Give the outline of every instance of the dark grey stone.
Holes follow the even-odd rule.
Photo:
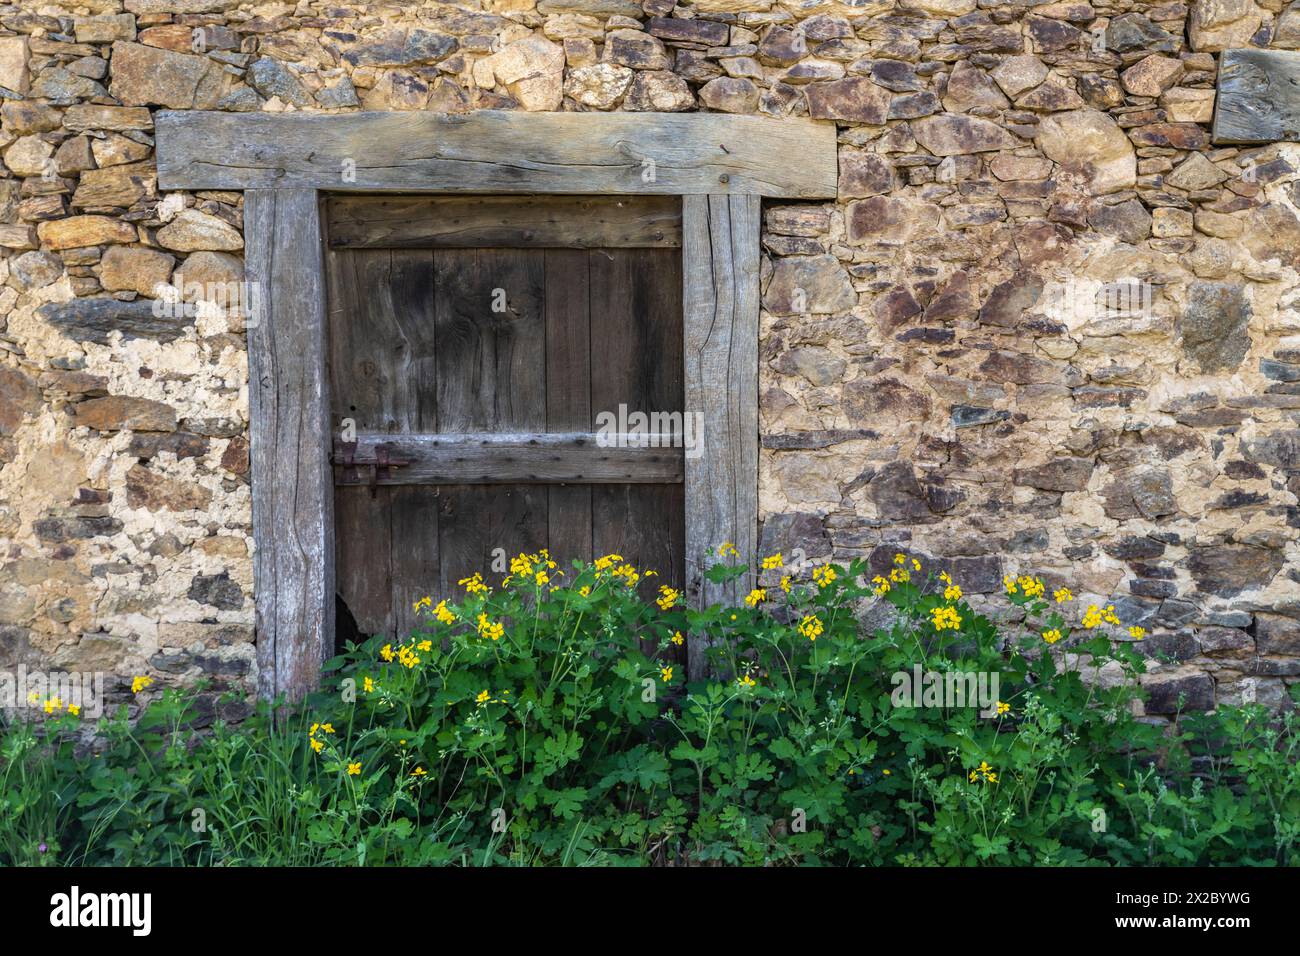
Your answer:
[[[276,95],[282,101],[301,108],[315,105],[312,96],[294,74],[280,61],[267,57],[262,57],[253,63],[248,71],[248,81],[266,99]]]
[[[1245,591],[1265,587],[1283,566],[1285,558],[1281,551],[1248,546],[1224,544],[1193,549],[1184,562],[1200,591],[1221,597],[1234,597]]]
[[[1215,697],[1215,681],[1210,675],[1203,673],[1151,681],[1142,685],[1148,696],[1144,706],[1148,714],[1170,714],[1189,711],[1203,712],[1213,709]]]
[[[1240,367],[1251,345],[1248,327],[1251,314],[1244,284],[1234,282],[1198,282],[1189,284],[1185,308],[1176,323],[1183,352],[1198,365],[1202,373],[1232,371]]]
[[[95,298],[79,298],[60,303],[48,303],[36,311],[42,319],[58,328],[75,341],[107,345],[112,332],[119,331],[127,338],[146,338],[164,342],[172,341],[181,336],[194,320],[181,315],[155,315],[155,300],[143,299],[127,302],[111,298]]]
[[[192,580],[187,596],[198,603],[213,606],[223,610],[239,610],[244,604],[244,595],[238,584],[230,579],[228,572],[224,571],[215,575],[196,575]]]

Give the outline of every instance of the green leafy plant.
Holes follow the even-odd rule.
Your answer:
[[[705,577],[714,584],[751,589],[739,606],[689,607],[682,594],[614,554],[562,569],[547,553],[519,555],[496,587],[476,574],[459,582],[460,595],[417,601],[418,625],[404,640],[365,640],[328,663],[321,690],[295,708],[263,706],[244,723],[195,730],[194,693],[152,693],[144,676],[133,687],[146,702],[132,721],[125,706],[90,729],[60,701],[0,728],[0,864],[267,865],[1287,865],[1298,862],[1300,776],[1294,711],[1226,707],[1164,725],[1140,718],[1141,628],[1122,629],[1112,607],[1079,607],[1072,594],[1029,575],[1008,579],[1000,607],[973,608],[953,578],[903,554],[875,573],[861,560],[788,573],[774,554],[757,571],[734,563],[735,549],[724,544]],[[687,640],[706,645],[710,678],[687,682],[681,659]]]

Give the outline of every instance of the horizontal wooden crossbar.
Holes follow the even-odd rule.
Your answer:
[[[685,449],[669,446],[669,436],[623,436],[627,444],[603,448],[596,433],[563,433],[519,435],[490,433],[454,434],[409,434],[359,433],[354,446],[336,439],[334,445],[335,484],[348,485],[571,483],[665,484],[683,482]],[[384,467],[383,461],[399,461],[399,465]]]
[[[672,196],[613,197],[537,195],[521,196],[347,195],[331,196],[327,205],[328,243],[332,248],[576,248],[681,247],[682,237],[680,198]]]
[[[463,115],[422,112],[363,112],[344,114],[231,113],[202,111],[162,111],[154,118],[159,185],[164,190],[304,187],[332,191],[410,191],[597,194],[750,194],[783,198],[831,198],[837,194],[836,126],[802,118],[771,118],[728,114],[550,113],[478,111]]]

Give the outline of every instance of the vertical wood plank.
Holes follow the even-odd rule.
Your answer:
[[[546,417],[544,291],[543,250],[485,249],[443,249],[435,251],[436,277],[435,289],[438,432],[500,431],[543,431]]]
[[[439,516],[440,501],[439,488],[432,486],[411,485],[387,489],[392,493],[390,510],[391,524],[387,537],[391,542],[392,588],[384,599],[391,602],[391,623],[394,639],[403,640],[409,637],[416,621],[413,604],[427,594],[438,598],[441,579]]]
[[[436,270],[433,250],[393,250],[390,277],[394,307],[392,318],[394,340],[401,345],[393,350],[403,358],[399,374],[409,382],[410,401],[399,418],[398,430],[407,433],[436,431],[438,426],[436,402],[436,323],[435,304]]]
[[[397,374],[386,343],[392,339],[393,292],[390,286],[392,257],[388,250],[326,250],[325,257],[327,292],[327,355],[332,434],[336,434],[345,419],[353,419],[358,430],[392,432],[401,409],[408,400],[408,380]],[[391,635],[392,571],[389,530],[392,489],[380,488],[373,499],[366,487],[339,487],[334,490],[334,528],[337,592],[363,636]]]
[[[437,425],[438,432],[477,431],[544,432],[547,418],[545,296],[545,251],[533,249],[440,249],[435,251],[435,280]],[[548,521],[547,491],[541,487],[441,485],[439,524],[440,572],[447,593],[452,593],[457,580],[475,572],[490,574],[493,550],[502,548],[508,556],[546,546]]]
[[[745,579],[718,586],[703,579],[704,552],[726,540],[736,544],[742,562],[753,566],[757,544],[758,401],[759,263],[760,202],[758,195],[691,195],[683,197],[684,336],[685,411],[703,413],[703,455],[686,459],[685,482],[687,596],[700,606],[740,602]],[[705,646],[696,638],[688,647],[688,672],[693,679],[704,675],[707,663]]]
[[[591,312],[600,319],[592,326],[592,352],[600,357],[591,370],[592,413],[617,412],[619,404],[625,404],[630,412],[674,412],[683,409],[682,275],[677,250],[635,249],[591,250]]]
[[[432,250],[393,251],[389,281],[392,292],[392,352],[403,359],[399,374],[408,382],[408,399],[396,426],[402,433],[429,432],[437,430],[436,269]],[[392,489],[388,514],[392,578],[390,622],[392,636],[399,641],[409,637],[417,621],[412,605],[423,596],[436,594],[441,577],[439,518],[440,488],[415,485]]]
[[[592,425],[591,394],[591,319],[588,253],[584,250],[553,249],[545,251],[545,295],[547,430],[551,432],[588,431]],[[592,489],[589,484],[551,485],[548,490],[548,546],[553,557],[567,573],[573,559],[588,560],[592,559]]]
[[[459,597],[464,593],[457,586],[458,581],[479,572],[494,586],[503,574],[492,569],[494,549],[503,548],[506,560],[522,552],[534,552],[547,545],[548,488],[544,485],[445,485],[439,487],[438,527],[439,556],[438,579],[441,594]]]
[[[254,564],[259,692],[265,698],[299,699],[317,683],[322,661],[333,647],[335,603],[332,475],[328,460],[329,403],[326,366],[326,301],[318,198],[315,189],[249,190],[245,195],[246,273],[261,293],[261,312],[248,327],[250,378],[250,432],[255,553]]]
[[[488,577],[491,563],[491,546],[489,540],[488,516],[498,489],[491,486],[457,485],[439,486],[438,509],[438,538],[440,559],[438,583],[439,595],[458,601],[464,594],[457,586],[457,582],[478,572]]]
[[[601,321],[592,328],[592,352],[601,358],[592,367],[592,411],[619,414],[619,406],[645,414],[681,412],[684,400],[682,361],[682,258],[676,250],[642,249],[600,249],[591,251],[591,310]],[[683,588],[685,553],[682,527],[682,487],[678,485],[593,486],[592,490],[594,553],[618,553],[640,568],[658,573],[643,580],[641,596],[653,599],[660,585]],[[643,648],[652,651],[653,641]]]
[[[343,418],[354,418],[358,430],[404,433],[433,430],[436,424],[434,405],[434,266],[432,250],[330,250],[326,255],[329,301],[328,341],[333,426],[337,428]]]
[[[593,416],[603,412],[618,414],[620,404],[630,413],[680,412],[683,408],[681,260],[676,250],[639,249],[591,250],[591,312],[600,319],[592,325],[592,353],[600,358],[592,364],[591,391]],[[673,534],[681,501],[680,488],[596,486],[591,488],[595,554],[618,552],[640,567],[655,570],[661,577],[648,583],[683,587],[682,536]]]
[[[403,489],[379,486],[373,499],[367,486],[336,486],[334,493],[334,533],[336,562],[337,592],[355,619],[358,630],[366,638],[380,633],[392,637],[390,606],[392,602],[394,569],[391,558],[390,515],[394,493]]]

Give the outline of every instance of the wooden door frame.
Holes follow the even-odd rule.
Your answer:
[[[635,194],[682,196],[685,411],[704,413],[703,454],[685,461],[687,595],[698,606],[739,600],[737,581],[723,587],[704,580],[700,561],[707,549],[730,540],[746,564],[755,561],[758,517],[758,364],[761,198],[826,199],[837,195],[836,127],[800,118],[778,119],[720,114],[539,113],[484,111],[463,115],[419,113],[284,114],[163,111],[155,118],[159,187],[164,190],[243,190],[246,278],[258,291],[259,310],[248,325],[250,433],[257,655],[261,696],[299,698],[314,687],[333,643],[335,587],[333,509],[321,199],[333,192]],[[704,649],[696,640],[689,649],[688,672],[697,677],[704,669]]]

